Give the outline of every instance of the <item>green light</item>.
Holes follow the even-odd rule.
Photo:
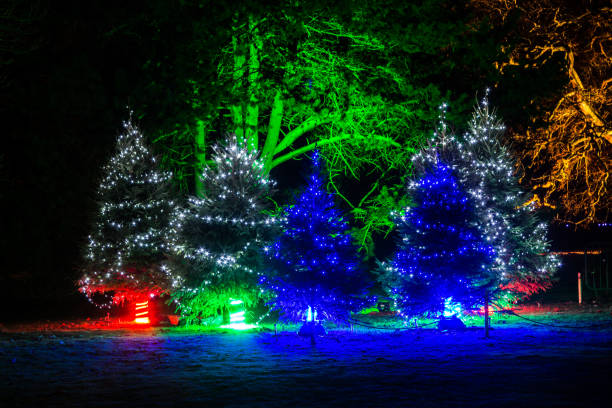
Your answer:
[[[243,311],[239,311],[241,312],[238,312],[230,314],[230,322],[244,322],[245,318],[245,312]]]
[[[225,325],[219,327],[224,328],[236,330],[247,330],[259,327],[256,325],[244,323],[243,322],[241,323],[232,323]]]
[[[236,330],[247,330],[259,327],[257,325],[249,324],[245,323],[245,310],[240,310],[230,314],[230,323],[219,327]],[[241,300],[234,299],[230,299],[230,306],[242,305],[244,302]]]

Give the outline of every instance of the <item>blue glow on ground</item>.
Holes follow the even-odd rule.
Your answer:
[[[612,361],[612,327],[601,330],[561,330],[502,323],[495,321],[490,339],[484,339],[482,328],[453,333],[425,329],[400,332],[330,330],[328,335],[318,339],[316,346],[280,325],[278,337],[272,332],[199,333],[176,330],[62,332],[0,333],[0,391],[7,406],[36,406],[40,400],[47,406],[217,406],[293,407],[328,406],[408,406],[418,400],[422,406],[462,406],[479,407],[502,406],[600,406],[608,397],[608,374]]]

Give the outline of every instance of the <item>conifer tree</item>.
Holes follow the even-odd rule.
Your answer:
[[[95,292],[114,292],[114,300],[118,301],[126,296],[142,296],[144,292],[159,294],[166,288],[179,284],[168,272],[164,263],[166,256],[170,231],[169,220],[175,203],[169,198],[171,173],[159,170],[155,158],[145,144],[143,136],[137,127],[133,125],[131,119],[124,123],[124,130],[117,138],[115,152],[103,169],[104,176],[97,191],[97,200],[99,204],[99,211],[86,249],[84,274],[79,281],[80,291],[90,297]]]
[[[235,135],[231,134],[225,142],[213,146],[213,162],[204,169],[201,179],[204,190],[204,198],[191,197],[183,211],[179,212],[173,223],[178,239],[174,244],[173,271],[185,279],[185,285],[172,295],[182,308],[182,313],[192,319],[199,316],[208,316],[226,308],[231,299],[241,300],[247,306],[256,302],[258,298],[258,291],[256,287],[258,272],[261,268],[261,248],[272,238],[278,222],[270,213],[271,207],[269,198],[275,183],[269,179],[257,154],[238,142]]]
[[[528,204],[531,198],[521,188],[515,169],[513,157],[502,139],[505,127],[494,111],[489,107],[488,90],[485,96],[475,107],[472,118],[469,123],[468,133],[461,139],[456,141],[457,163],[461,176],[461,182],[474,202],[480,217],[481,230],[497,251],[496,268],[500,275],[500,283],[506,291],[506,300],[513,301],[546,289],[551,285],[554,274],[560,264],[558,258],[548,254],[550,247],[547,237],[547,224],[536,214],[534,204]]]
[[[315,151],[313,155],[313,169],[306,189],[298,198],[296,204],[285,209],[286,224],[284,233],[270,246],[265,248],[270,260],[269,274],[261,279],[261,285],[273,294],[272,306],[285,318],[296,321],[312,318],[327,319],[345,319],[353,312],[358,311],[364,303],[363,295],[368,286],[367,276],[362,266],[349,231],[348,224],[334,204],[334,195],[325,191],[325,178],[321,168],[319,154]]]
[[[496,252],[486,241],[477,228],[478,216],[467,195],[463,192],[450,167],[439,160],[431,164],[420,179],[409,184],[409,191],[416,206],[406,208],[395,220],[399,234],[398,249],[390,262],[383,268],[380,276],[381,282],[394,299],[396,307],[405,318],[421,315],[439,316],[451,302],[467,308],[483,304],[485,296],[497,286],[498,281],[492,266]]]

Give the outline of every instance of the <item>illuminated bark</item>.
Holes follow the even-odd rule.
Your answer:
[[[609,52],[612,41],[612,8],[591,2],[570,3],[552,0],[531,1],[474,0],[473,5],[495,23],[504,23],[518,13],[515,29],[521,40],[510,53],[506,61],[501,61],[496,65],[502,73],[511,65],[527,68],[541,67],[558,57],[563,57],[563,67],[567,81],[556,97],[548,99],[539,109],[540,113],[526,129],[513,129],[513,137],[519,152],[521,169],[526,173],[522,182],[531,187],[535,195],[531,201],[555,209],[557,220],[583,226],[607,219],[612,198],[609,189],[609,174],[612,164],[612,113],[611,75],[612,61]]]
[[[185,66],[198,57],[198,70],[188,76],[180,72],[188,82],[193,81],[193,91],[183,90],[192,106],[189,112],[177,105],[176,111],[182,114],[173,130],[157,138],[168,153],[168,167],[179,169],[175,172],[193,177],[201,165],[192,152],[198,118],[206,121],[206,142],[211,144],[227,131],[233,132],[252,149],[257,148],[268,172],[292,159],[300,159],[318,145],[328,168],[328,188],[336,192],[351,209],[361,232],[355,234],[358,241],[371,246],[373,233],[387,233],[394,227],[388,218],[389,211],[403,207],[401,175],[409,172],[411,155],[431,133],[431,125],[443,100],[453,101],[457,121],[470,107],[461,97],[438,85],[448,79],[456,83],[457,71],[489,54],[482,45],[472,46],[471,31],[465,29],[464,7],[448,0],[433,0],[416,5],[397,0],[367,1],[354,3],[354,8],[297,4],[292,2],[277,8],[262,8],[252,5],[234,8],[215,28],[195,29],[193,43],[182,56]],[[368,186],[366,195],[360,195],[353,187],[357,182]],[[214,49],[203,45],[211,37],[217,38]]]
[[[206,146],[206,135],[205,122],[201,120],[197,120],[197,130],[195,136],[195,147],[196,169],[203,169],[206,164],[205,160]],[[198,171],[196,171],[195,184],[195,192],[196,196],[200,198],[204,196],[204,188],[203,184],[201,180],[201,173]]]

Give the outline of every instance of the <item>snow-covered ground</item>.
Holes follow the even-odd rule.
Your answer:
[[[547,324],[592,327],[577,329],[564,329],[533,325],[525,320],[503,316],[495,317],[490,338],[485,338],[481,328],[457,332],[442,332],[432,329],[410,330],[398,332],[358,328],[352,333],[347,330],[332,330],[314,346],[285,327],[276,337],[272,331],[246,332],[197,332],[181,329],[77,330],[70,324],[3,327],[0,333],[0,407],[70,406],[181,407],[239,406],[260,407],[347,406],[352,407],[437,406],[502,407],[599,407],[607,405],[612,397],[609,376],[612,365],[612,317],[609,310],[578,313],[557,312],[533,313],[527,317]]]

